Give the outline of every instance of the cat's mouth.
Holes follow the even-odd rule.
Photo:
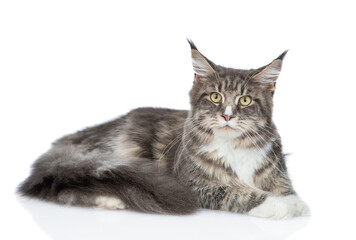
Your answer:
[[[239,124],[239,122],[237,121],[219,121],[218,125],[215,129],[225,134],[229,134],[229,135],[233,134],[234,135],[239,135],[243,134],[244,131]]]
[[[219,127],[219,131],[220,130],[227,133],[237,132],[239,130],[234,127],[227,124],[224,126]]]
[[[219,124],[220,128],[225,129],[233,130],[237,130],[235,124],[231,121],[226,122],[228,121],[220,121]]]
[[[237,134],[236,129],[233,128],[229,126],[225,126],[225,127],[220,128],[220,132],[225,135],[235,135]]]
[[[223,129],[230,130],[234,130],[236,129],[228,125],[224,125],[226,126],[220,127]]]

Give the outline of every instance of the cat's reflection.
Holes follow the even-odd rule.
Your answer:
[[[148,239],[152,238],[157,239],[220,239],[224,238],[233,239],[257,239],[272,240],[285,239],[308,224],[309,218],[305,217],[296,218],[288,220],[278,220],[278,221],[262,219],[219,211],[200,210],[193,215],[177,216],[146,214],[134,212],[128,210],[116,211],[71,207],[67,207],[21,197],[18,197],[18,201],[30,214],[36,223],[53,239],[64,239],[68,240],[75,239],[121,239]]]

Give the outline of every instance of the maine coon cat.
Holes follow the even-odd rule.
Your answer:
[[[111,209],[121,209],[128,208],[146,212],[173,214],[185,214],[193,212],[199,207],[242,213],[254,216],[278,219],[307,215],[309,211],[307,205],[296,195],[288,175],[280,137],[272,120],[273,96],[286,51],[266,66],[257,69],[245,70],[226,68],[215,64],[199,52],[193,42],[189,41],[191,48],[194,77],[194,82],[189,94],[191,107],[189,111],[157,108],[142,108],[136,109],[115,120],[68,135],[54,142],[52,148],[34,163],[31,174],[19,187],[19,192],[24,195],[67,205],[93,206]]]

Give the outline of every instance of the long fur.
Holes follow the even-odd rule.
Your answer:
[[[31,175],[20,185],[18,190],[22,195],[39,198],[45,200],[68,205],[91,206],[95,206],[95,198],[98,196],[110,196],[120,198],[129,208],[143,212],[170,214],[185,214],[190,213],[196,210],[198,206],[196,195],[189,189],[184,186],[175,178],[164,169],[159,167],[157,163],[149,159],[140,158],[134,159],[113,159],[109,156],[100,153],[82,154],[78,154],[78,149],[68,146],[66,147],[55,147],[41,157],[35,162]],[[109,168],[98,164],[103,163],[109,165],[114,162],[119,163]]]
[[[20,185],[19,192],[24,195],[67,205],[95,206],[119,209],[126,207],[144,212],[175,214],[188,214],[201,207],[249,214],[255,216],[273,218],[284,218],[308,214],[308,207],[296,194],[288,175],[280,137],[272,119],[273,105],[273,95],[285,52],[269,64],[259,69],[243,70],[222,67],[213,63],[198,51],[193,42],[189,41],[192,49],[192,57],[195,79],[190,94],[191,111],[151,108],[136,109],[121,117],[107,123],[92,127],[64,137],[55,142],[52,148],[35,162],[30,177]],[[210,96],[217,93],[222,96],[220,103],[213,102]],[[251,100],[248,105],[243,105],[239,100],[247,95]]]

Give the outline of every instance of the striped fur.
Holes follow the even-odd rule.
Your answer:
[[[120,209],[131,208],[139,211],[175,214],[184,214],[192,212],[198,207],[244,213],[259,217],[284,218],[308,214],[308,207],[296,195],[288,176],[280,137],[272,120],[273,96],[276,81],[286,52],[269,64],[259,69],[243,70],[225,68],[215,64],[200,53],[191,41],[193,67],[195,74],[193,87],[190,92],[191,111],[183,111],[168,109],[146,108],[136,109],[117,119],[64,137],[56,141],[51,149],[37,160],[33,166],[32,173],[19,187],[19,192],[24,195],[62,204],[103,207],[109,209]],[[252,98],[251,104],[247,106],[240,105],[239,98],[246,95]],[[218,92],[223,97],[220,103],[211,102],[210,94]]]

